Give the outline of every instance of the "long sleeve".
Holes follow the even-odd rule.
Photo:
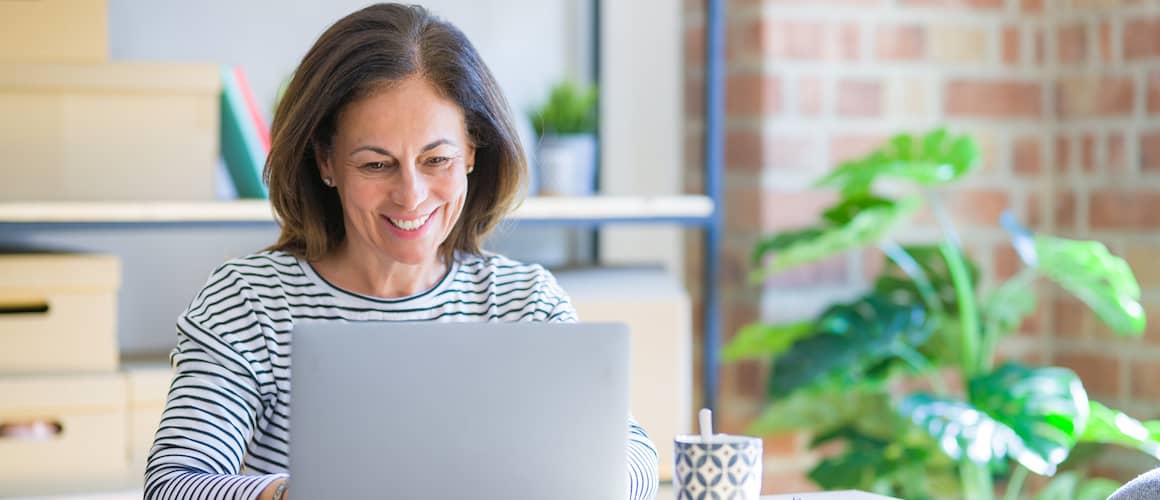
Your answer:
[[[236,295],[236,290],[219,290],[220,296],[201,297],[177,322],[178,344],[171,357],[176,372],[145,471],[145,499],[214,498],[248,500],[256,498],[265,487],[285,474],[240,475],[263,407],[258,378],[245,343],[238,341],[237,334],[252,328],[238,325],[252,325],[253,311],[245,299]]]
[[[659,474],[658,470],[659,456],[656,448],[643,428],[630,415],[628,419],[628,447],[627,452],[628,500],[651,500],[656,496],[659,485]],[[547,287],[549,299],[555,305],[548,316],[548,321],[568,323],[578,321],[576,312],[567,295],[558,285],[553,278],[549,278]]]

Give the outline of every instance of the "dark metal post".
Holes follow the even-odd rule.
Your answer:
[[[722,175],[724,163],[724,22],[724,0],[707,0],[705,32],[705,95],[704,154],[705,192],[714,202],[714,211],[704,231],[705,238],[704,295],[703,299],[704,321],[704,407],[716,408],[719,372],[719,352],[721,340],[721,330],[719,283],[719,259],[722,230]]]

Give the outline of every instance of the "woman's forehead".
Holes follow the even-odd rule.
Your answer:
[[[425,79],[412,77],[388,86],[384,86],[363,98],[350,103],[340,116],[337,130],[340,141],[347,143],[351,141],[385,141],[408,147],[421,148],[434,142],[444,140],[460,146],[464,143],[467,134],[463,111],[456,103],[444,97]]]

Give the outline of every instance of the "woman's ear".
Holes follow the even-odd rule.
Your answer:
[[[320,177],[325,182],[326,179],[333,179],[334,171],[330,159],[329,148],[316,142],[313,145],[313,150],[316,163]]]

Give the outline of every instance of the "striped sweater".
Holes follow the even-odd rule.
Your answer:
[[[328,283],[308,263],[284,252],[264,252],[229,261],[217,269],[177,322],[177,345],[170,358],[176,371],[145,472],[145,499],[184,499],[188,498],[253,499],[271,482],[286,475],[288,460],[290,373],[289,342],[294,321],[301,318],[358,321],[526,321],[575,322],[578,318],[568,298],[549,272],[537,265],[523,264],[498,255],[458,256],[445,277],[431,290],[405,298],[385,299],[355,294]],[[657,452],[642,428],[628,418],[628,498],[653,499],[657,488]]]

